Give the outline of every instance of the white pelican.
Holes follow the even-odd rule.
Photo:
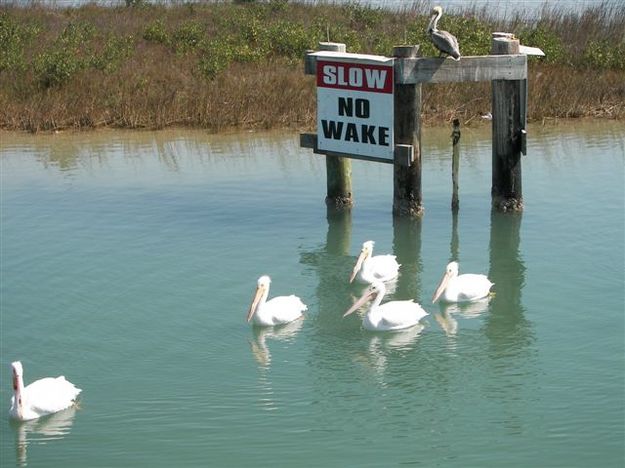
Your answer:
[[[395,279],[398,275],[400,264],[397,263],[395,255],[380,255],[372,256],[374,244],[374,241],[369,240],[363,243],[362,248],[356,263],[350,276],[350,284],[356,277],[359,282],[369,284],[377,280],[385,282]]]
[[[427,32],[436,48],[440,51],[441,55],[444,53],[456,60],[459,60],[461,56],[458,43],[457,38],[451,34],[449,32],[437,29],[437,24],[442,14],[442,7],[436,5],[431,12],[431,18],[427,28]]]
[[[432,303],[436,302],[440,297],[445,302],[472,302],[484,298],[488,295],[493,284],[485,275],[479,274],[466,274],[458,275],[459,267],[457,262],[450,262],[447,266],[444,274],[435,292],[432,297]]]
[[[279,296],[267,301],[271,280],[269,276],[265,275],[259,278],[257,284],[257,288],[248,313],[247,318],[248,323],[253,317],[255,325],[264,326],[271,326],[288,323],[302,317],[303,311],[307,310],[307,306],[302,302],[300,298],[294,295],[286,296]]]
[[[374,281],[365,291],[361,298],[355,302],[349,310],[343,315],[344,317],[352,313],[364,304],[371,296],[375,296],[374,300],[371,305],[363,320],[363,327],[368,330],[375,331],[382,331],[399,330],[417,325],[422,318],[428,315],[421,307],[421,306],[412,300],[396,301],[391,301],[381,305],[386,289],[383,282],[379,281]]]
[[[81,390],[62,376],[55,378],[46,378],[40,379],[24,387],[23,378],[23,368],[21,362],[17,361],[12,363],[14,395],[11,400],[10,416],[21,421],[33,420],[42,416],[58,412],[71,406],[74,404]]]

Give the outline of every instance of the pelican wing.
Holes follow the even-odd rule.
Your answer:
[[[396,260],[396,256],[392,255],[376,255],[369,259],[366,266],[376,280],[384,281],[388,281],[396,277],[400,266]]]
[[[24,401],[29,405],[31,410],[41,415],[53,413],[64,409],[72,405],[82,390],[78,388],[73,384],[66,380],[64,376],[55,378],[44,378],[36,381],[24,388]]]
[[[427,314],[418,304],[411,300],[404,301],[392,301],[379,306],[379,311],[381,318],[379,329],[392,330],[404,328],[415,325]]]
[[[290,322],[300,317],[305,310],[307,310],[307,306],[302,302],[300,298],[294,295],[282,296],[275,297],[265,303],[263,307],[263,315],[266,314],[271,316],[274,325]]]
[[[440,30],[435,30],[430,33],[431,39],[433,43],[438,50],[451,56],[456,59],[459,59],[460,57],[459,45],[456,37],[446,31]]]
[[[457,300],[460,302],[465,302],[474,301],[485,297],[488,295],[493,284],[485,275],[479,274],[462,274],[455,279],[454,289],[457,291]]]

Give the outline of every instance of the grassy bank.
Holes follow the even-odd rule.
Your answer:
[[[425,34],[429,9],[417,0],[400,11],[324,3],[313,7],[282,0],[207,4],[147,5],[137,0],[126,2],[131,6],[114,8],[89,5],[74,9],[49,9],[33,3],[26,7],[0,6],[0,128],[32,131],[109,126],[128,128],[160,128],[177,125],[206,128],[215,131],[228,128],[314,128],[315,115],[315,89],[312,77],[303,75],[302,56],[326,38],[346,43],[349,51],[390,55],[394,44],[422,44],[422,55],[437,55]],[[489,54],[492,31],[514,32],[523,44],[540,47],[548,55],[544,58],[529,58],[529,119],[534,121],[553,118],[595,117],[621,119],[625,118],[625,12],[616,1],[607,1],[577,16],[544,8],[540,21],[519,15],[501,21],[485,10],[467,9],[444,16],[439,26],[457,35],[464,55]],[[478,115],[490,109],[490,83],[424,85],[424,123],[443,123],[457,117],[466,123],[479,121]]]

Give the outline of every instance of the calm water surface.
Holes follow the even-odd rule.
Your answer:
[[[621,122],[531,128],[527,154],[523,160],[525,211],[522,215],[490,214],[490,129],[463,129],[459,216],[450,213],[450,130],[424,129],[423,193],[426,211],[422,221],[392,219],[392,166],[353,161],[355,205],[350,215],[327,214],[325,203],[325,164],[323,158],[299,147],[297,134],[243,134],[217,137],[201,132],[106,132],[31,136],[2,133],[0,147],[1,178],[0,465],[48,467],[175,466],[514,466],[621,467],[625,462],[624,194],[625,129]],[[419,300],[430,314],[422,327],[401,333],[375,334],[362,329],[359,316],[341,317],[360,290],[346,283],[362,241],[376,240],[376,253],[396,253],[403,268],[392,298]],[[10,361],[23,360],[26,381],[62,374],[84,390],[79,408],[28,424],[14,424],[7,419],[11,390]],[[272,275],[272,295],[296,293],[310,306],[305,320],[280,329],[253,329],[244,320],[258,276]],[[461,271],[489,274],[497,294],[487,303],[444,308],[428,301],[449,259],[459,259]]]

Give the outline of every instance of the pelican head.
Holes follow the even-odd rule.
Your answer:
[[[431,16],[429,24],[427,30],[429,32],[437,29],[437,23],[440,18],[441,17],[443,12],[441,6],[436,6],[432,9],[431,13]]]
[[[444,274],[432,298],[432,302],[435,303],[447,287],[450,280],[458,276],[459,269],[459,265],[456,261],[451,261],[447,266]]]
[[[349,282],[352,283],[354,279],[360,270],[365,260],[366,260],[372,256],[373,248],[375,243],[371,240],[363,242],[361,251],[358,258],[356,263],[350,276]]]
[[[431,12],[431,16],[442,16],[443,11],[441,6],[434,6]]]
[[[258,279],[257,283],[257,287],[251,304],[248,313],[247,318],[247,322],[249,322],[257,311],[260,305],[265,302],[266,298],[267,298],[271,281],[270,276],[264,275]]]
[[[379,303],[386,292],[386,289],[384,283],[380,281],[375,282],[370,284],[365,290],[362,296],[351,306],[349,310],[344,313],[343,318],[351,314],[358,309],[364,304],[371,298],[372,298]]]
[[[23,367],[20,361],[16,361],[11,364],[14,376],[22,377],[23,375]]]

